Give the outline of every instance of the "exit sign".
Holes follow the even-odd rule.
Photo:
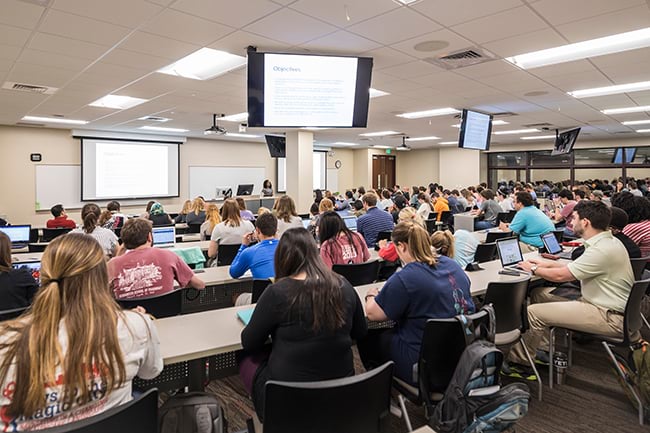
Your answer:
[[[388,148],[389,149],[385,149],[386,154],[390,154],[392,153],[392,149]]]

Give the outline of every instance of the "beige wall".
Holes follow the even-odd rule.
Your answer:
[[[451,148],[441,148],[439,160],[441,184],[445,187],[451,189],[459,189],[471,185],[477,185],[480,181],[480,162],[481,152],[475,150],[463,149],[455,147]]]
[[[430,183],[435,182],[440,182],[439,158],[439,149],[424,149],[422,150],[412,150],[408,152],[399,152],[396,164],[396,174],[397,184],[404,187],[418,186],[426,186]]]
[[[346,189],[356,188],[354,180],[354,160],[355,162],[354,152],[350,149],[335,148],[328,154],[327,161],[327,169],[335,169],[335,162],[340,159],[341,163],[341,167],[337,171],[338,180],[337,180],[339,192],[343,194]],[[334,155],[330,156],[331,152]]]

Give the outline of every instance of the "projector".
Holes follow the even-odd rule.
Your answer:
[[[214,125],[209,128],[205,130],[204,131],[204,135],[222,135],[226,134],[227,131],[224,127],[220,126]]]

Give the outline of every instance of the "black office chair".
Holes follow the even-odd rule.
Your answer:
[[[28,251],[31,253],[44,252],[48,244],[46,243],[28,243]]]
[[[489,282],[484,299],[484,304],[491,304],[495,310],[496,325],[495,344],[499,347],[507,347],[513,345],[514,343],[521,342],[528,360],[536,375],[538,384],[538,399],[542,401],[542,382],[538,371],[522,336],[528,328],[527,309],[527,293],[530,280],[530,275],[518,280],[503,282]]]
[[[0,311],[0,321],[4,321],[13,319],[18,317],[28,309],[28,307],[20,307],[22,308],[18,308],[9,310],[4,310]]]
[[[437,222],[435,214],[434,216],[429,218],[430,219],[425,220],[426,228],[429,235],[434,234],[432,233],[436,231],[436,224]]]
[[[623,327],[623,334],[619,337],[612,337],[580,332],[599,340],[603,346],[613,364],[616,371],[628,388],[630,395],[633,395],[637,402],[639,422],[640,426],[644,424],[644,406],[639,396],[633,386],[631,386],[620,367],[612,350],[611,347],[623,348],[629,350],[632,345],[638,341],[633,338],[639,336],[643,323],[641,312],[641,302],[650,284],[650,279],[636,281],[633,285],[625,307]],[[559,327],[551,327],[549,339],[549,359],[552,361],[554,356],[555,331]],[[560,328],[569,331],[568,341],[569,341],[568,365],[572,366],[572,349],[571,338],[572,330],[567,328]],[[553,389],[553,361],[549,365],[549,387]]]
[[[119,300],[117,301],[120,306],[125,309],[132,309],[139,306],[143,307],[148,313],[157,318],[171,317],[181,314],[182,299],[186,290],[193,291],[197,289],[180,289],[161,295],[137,299]]]
[[[200,230],[201,224],[188,224],[188,226],[185,232],[187,234],[191,234],[200,233]]]
[[[497,254],[496,249],[496,243],[494,242],[492,243],[488,243],[478,244],[474,257],[474,262],[482,263],[490,261],[495,260]]]
[[[230,265],[236,256],[241,244],[219,244],[218,249],[217,266],[226,266]]]
[[[267,279],[253,279],[252,294],[252,303],[256,303],[264,291],[272,282],[271,280]]]
[[[390,393],[393,362],[388,362],[382,366],[365,373],[345,378],[315,382],[292,382],[268,381],[265,386],[265,405],[263,429],[265,433],[377,433],[389,431]]]
[[[358,264],[338,264],[332,266],[332,270],[336,273],[346,278],[352,286],[358,286],[372,283],[376,281],[379,273],[379,261],[376,259],[370,261]]]
[[[71,231],[73,229],[65,228],[57,228],[53,229],[47,228],[45,228],[41,230],[43,230],[42,237],[43,242],[49,242],[56,238],[57,237],[67,233]]]
[[[497,215],[497,225],[502,222],[505,223],[510,223],[514,217],[514,215],[509,212],[499,212]]]
[[[459,360],[467,344],[462,325],[457,317],[444,319],[430,319],[426,321],[417,368],[417,387],[411,385],[398,378],[393,377],[393,387],[398,393],[398,400],[408,431],[412,431],[411,421],[406,410],[404,398],[408,398],[412,403],[424,407],[427,420],[432,415],[434,406],[444,397],[444,393],[453,375]],[[474,328],[484,327],[489,329],[493,325],[490,321],[490,315],[487,309],[483,309],[478,312],[467,316],[472,322]]]
[[[645,268],[647,263],[650,259],[650,257],[642,257],[640,258],[636,258],[630,259],[634,275],[635,282],[642,279]]]
[[[486,238],[484,243],[492,243],[496,242],[496,240],[504,238],[512,237],[514,233],[510,232],[495,232],[491,231],[487,233]]]
[[[39,233],[39,229],[37,228],[32,228],[30,229],[29,242],[31,243],[35,243],[39,242],[40,235]]]
[[[137,398],[131,401],[91,417],[50,429],[40,430],[43,433],[113,433],[117,432],[124,433],[158,433],[158,391],[154,388],[145,392]]]
[[[381,240],[385,240],[389,241],[391,240],[392,232],[393,231],[380,231],[377,236],[377,243]]]
[[[553,233],[558,243],[562,243],[563,241],[564,235],[564,231],[563,229],[561,230],[553,230]]]

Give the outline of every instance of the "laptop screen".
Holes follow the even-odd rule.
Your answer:
[[[16,225],[14,226],[6,226],[0,227],[0,231],[5,233],[10,239],[11,243],[28,243],[30,239],[30,233],[31,225]]]
[[[169,246],[173,246],[175,243],[175,227],[155,227],[152,229],[153,241],[153,247]]]
[[[11,264],[13,269],[17,269],[26,268],[31,274],[34,279],[38,282],[40,282],[40,277],[41,261],[35,262],[24,262]]]
[[[562,252],[562,248],[558,242],[556,236],[551,232],[550,232],[540,236],[547,252],[551,254],[556,254]]]
[[[347,228],[353,231],[356,231],[357,229],[357,218],[355,217],[345,217],[343,219],[345,223]]]
[[[310,219],[304,219],[302,220],[303,226],[306,229],[308,229],[311,221]]]
[[[523,261],[523,256],[519,245],[519,241],[517,237],[513,237],[511,238],[505,238],[497,240],[496,243],[497,249],[502,266],[510,266],[518,263]]]

